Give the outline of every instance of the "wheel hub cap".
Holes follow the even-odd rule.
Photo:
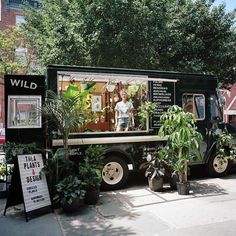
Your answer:
[[[223,173],[225,170],[226,172],[226,170],[228,166],[228,160],[226,159],[222,160],[216,157],[213,162],[213,164],[214,168],[217,173]]]

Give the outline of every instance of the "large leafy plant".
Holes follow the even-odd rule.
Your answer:
[[[140,119],[140,123],[141,127],[145,127],[146,121],[149,116],[154,112],[156,108],[156,104],[152,102],[148,101],[144,103],[138,108],[138,116]]]
[[[13,163],[17,155],[28,154],[37,153],[41,153],[42,151],[42,149],[38,147],[37,147],[36,143],[32,143],[26,144],[11,142],[7,142],[4,145],[5,154],[7,163]]]
[[[83,164],[82,163],[79,169],[80,169],[80,175],[82,178],[85,184],[86,188],[86,190],[96,190],[100,188],[101,180],[102,182],[101,170],[93,167],[88,163],[87,162]]]
[[[231,135],[233,134],[229,134],[226,128],[226,127],[219,133],[215,133],[216,143],[216,154],[218,159],[223,162],[226,159],[230,160],[234,160],[235,158],[236,151],[232,144],[234,143],[234,139],[236,139]]]
[[[40,110],[41,110],[42,115],[48,119],[49,123],[52,127],[58,129],[61,135],[63,140],[63,144],[64,148],[68,148],[68,140],[70,132],[75,131],[82,127],[85,123],[90,122],[93,117],[90,105],[89,87],[88,89],[83,90],[74,96],[68,96],[70,97],[55,94],[53,91],[48,91],[48,95],[46,101]]]
[[[191,161],[195,158],[195,154],[194,156],[192,151],[198,149],[199,142],[202,138],[201,134],[197,131],[195,123],[196,123],[195,119],[192,113],[184,112],[182,108],[176,105],[172,105],[160,118],[163,123],[159,131],[159,135],[163,137],[163,136],[167,136],[167,142],[165,150],[167,155],[171,160],[170,162],[173,169],[179,176],[179,182],[183,183],[187,182],[188,164]]]
[[[145,177],[147,177],[151,179],[149,180],[157,179],[161,178],[165,176],[165,167],[163,161],[159,159],[155,156],[155,158],[149,162],[148,168],[146,169],[145,173]]]
[[[84,199],[85,197],[86,192],[85,189],[85,183],[80,179],[76,176],[73,176],[71,175],[65,178],[56,185],[57,194],[54,198],[54,200],[59,202],[64,205],[65,204],[70,204],[72,203],[74,199],[78,198],[80,199]]]
[[[99,189],[102,179],[102,175],[101,175],[103,164],[103,157],[105,153],[105,150],[103,146],[99,145],[90,145],[85,151],[85,155],[84,162],[80,163],[79,170],[80,175],[86,185],[86,189],[88,190],[92,190]]]

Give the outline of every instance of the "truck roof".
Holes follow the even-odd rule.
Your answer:
[[[187,78],[192,77],[197,78],[212,79],[216,81],[217,77],[211,74],[190,73],[183,72],[169,71],[150,70],[142,69],[119,68],[105,67],[98,67],[86,66],[66,65],[62,65],[52,64],[47,66],[48,71],[49,70],[66,71],[87,72],[106,73],[115,73],[119,74],[124,73],[128,74],[147,75],[151,77],[162,76],[160,77],[167,78],[176,78],[174,79],[183,78]]]

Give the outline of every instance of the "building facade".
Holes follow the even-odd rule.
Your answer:
[[[24,20],[24,18],[22,10],[22,6],[23,0],[0,0],[0,31],[8,28],[12,26],[21,24]],[[4,125],[4,79],[0,77],[0,128],[5,126]],[[34,0],[36,1],[28,1],[29,4],[34,7],[38,7],[38,1]]]

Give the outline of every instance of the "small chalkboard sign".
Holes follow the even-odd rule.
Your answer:
[[[51,206],[51,202],[47,185],[46,176],[41,174],[40,170],[41,171],[44,166],[42,156],[41,154],[27,154],[23,155],[17,155],[17,161],[15,162],[13,174],[6,205],[4,215],[6,214],[6,209],[11,206],[22,203],[24,203],[24,207],[26,219],[27,222],[28,220],[27,214],[30,212],[49,206]]]

